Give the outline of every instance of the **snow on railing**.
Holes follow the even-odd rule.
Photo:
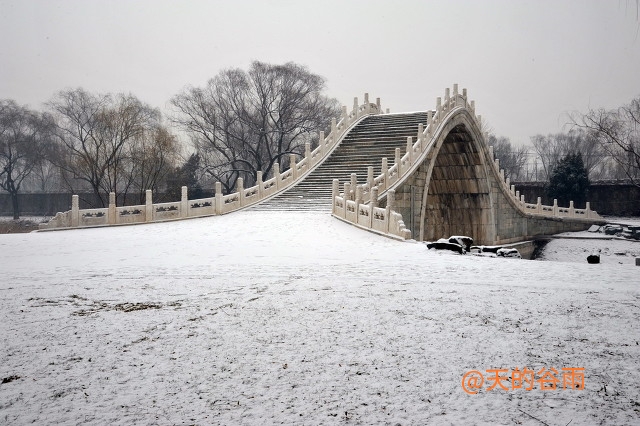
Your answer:
[[[100,209],[79,209],[79,199],[77,195],[72,195],[72,210],[58,214],[46,224],[41,224],[39,229],[54,229],[140,223],[224,214],[258,203],[293,185],[303,178],[326,158],[336,147],[348,131],[359,121],[366,116],[381,114],[380,98],[376,98],[376,103],[369,103],[369,94],[364,94],[364,104],[358,105],[358,97],[354,98],[354,105],[351,112],[347,112],[347,107],[343,106],[340,120],[332,119],[330,132],[325,138],[324,131],[319,132],[319,144],[313,151],[310,144],[306,142],[304,158],[296,162],[296,154],[290,154],[289,169],[281,173],[279,162],[273,165],[273,178],[263,181],[263,173],[258,170],[256,186],[244,189],[242,177],[237,180],[236,192],[226,195],[222,195],[222,186],[220,182],[215,183],[215,197],[192,200],[187,199],[187,188],[182,186],[182,196],[180,201],[169,203],[153,204],[151,190],[146,190],[145,205],[135,206],[115,207],[115,193],[110,193],[109,207]]]
[[[446,117],[456,108],[466,108],[481,128],[481,117],[475,115],[475,101],[467,102],[467,89],[463,89],[462,94],[458,93],[458,85],[454,83],[452,96],[449,88],[445,89],[444,103],[441,97],[436,98],[436,110],[427,111],[427,121],[426,126],[420,123],[414,143],[414,137],[408,137],[404,154],[400,148],[395,149],[393,166],[388,167],[388,158],[382,158],[381,175],[373,177],[373,167],[369,168],[367,180],[363,186],[363,202],[369,202],[370,194],[370,189],[374,186],[378,188],[379,194],[382,194],[412,172],[415,167],[422,162],[425,154],[432,148],[436,141],[434,137],[439,126],[446,121]],[[355,184],[350,188],[355,192]]]
[[[427,112],[427,125],[420,124],[418,130],[415,144],[412,137],[408,137],[404,155],[399,147],[395,149],[394,164],[388,168],[388,158],[382,158],[381,174],[375,178],[372,165],[368,169],[366,184],[358,185],[355,173],[351,175],[350,182],[345,183],[344,192],[339,194],[339,182],[334,180],[334,190],[332,210],[333,215],[351,223],[376,231],[406,239],[411,238],[411,232],[405,226],[401,215],[393,210],[395,203],[395,192],[391,188],[409,174],[416,165],[423,161],[424,154],[431,149],[435,141],[436,130],[450,112],[457,108],[468,108],[480,127],[480,117],[475,115],[475,102],[467,103],[467,90],[463,89],[462,95],[458,93],[458,85],[454,84],[452,97],[448,87],[445,91],[444,104],[439,96],[436,100],[436,110]],[[386,209],[377,208],[377,197],[384,192],[387,196],[387,205]]]
[[[466,88],[462,90],[462,95],[458,91],[458,85],[454,83],[452,96],[449,88],[445,89],[444,102],[441,97],[436,98],[436,109],[427,113],[427,121],[426,126],[420,123],[416,138],[408,137],[404,154],[400,148],[395,149],[393,166],[389,167],[387,158],[382,158],[381,171],[379,176],[373,177],[373,167],[369,166],[366,183],[356,186],[356,175],[352,173],[349,186],[349,191],[338,196],[353,200],[359,187],[362,191],[360,202],[366,205],[370,202],[372,189],[377,189],[377,194],[381,195],[395,186],[414,171],[417,166],[422,163],[437,141],[438,128],[445,123],[450,115],[460,109],[467,109],[479,129],[483,128],[481,116],[475,114],[475,101],[468,101]],[[504,171],[500,169],[498,159],[491,161],[495,176],[502,185],[502,191],[512,202],[513,206],[525,214],[533,214],[548,217],[563,217],[592,220],[601,218],[596,212],[591,209],[588,202],[585,209],[575,209],[571,200],[569,208],[561,208],[557,206],[557,200],[554,200],[554,206],[544,206],[540,204],[540,197],[536,205],[524,203],[524,197],[520,195],[504,176]],[[493,147],[489,147],[490,158],[494,158]],[[485,140],[489,139],[485,134]]]
[[[578,209],[574,208],[574,201],[570,201],[569,207],[559,207],[557,199],[554,199],[554,206],[542,205],[541,201],[541,197],[537,197],[537,204],[525,203],[525,196],[520,194],[520,191],[516,191],[515,185],[510,184],[510,179],[505,177],[504,169],[500,169],[499,159],[495,158],[492,162],[491,166],[499,178],[498,180],[502,187],[502,191],[516,208],[518,208],[522,213],[547,217],[583,219],[592,220],[601,220],[602,218],[598,213],[590,208],[590,202],[586,202],[585,209]],[[489,146],[490,157],[494,159],[494,151],[493,146]],[[485,134],[485,140],[489,138]]]
[[[395,191],[390,189],[387,193],[387,201],[385,209],[377,206],[377,188],[373,188],[371,201],[367,205],[361,201],[362,187],[358,187],[355,197],[351,200],[349,197],[350,192],[349,188],[352,183],[345,183],[345,193],[339,194],[339,183],[338,179],[334,179],[332,185],[332,215],[354,225],[389,236],[398,237],[403,240],[411,238],[411,231],[405,227],[401,214],[394,211],[395,203]]]

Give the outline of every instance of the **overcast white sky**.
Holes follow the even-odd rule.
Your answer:
[[[327,94],[350,106],[354,98],[368,92],[393,112],[423,110],[435,107],[435,99],[454,83],[467,88],[480,113],[496,134],[509,137],[514,143],[528,143],[532,134],[562,132],[568,111],[621,106],[640,94],[640,38],[637,0],[515,1],[420,1],[390,0],[242,1],[83,0],[75,1],[0,0],[0,96],[38,109],[59,90],[79,86],[93,92],[131,92],[144,101],[166,111],[169,99],[187,86],[202,86],[222,69],[233,67],[247,69],[252,59],[279,64],[294,60],[327,79]]]

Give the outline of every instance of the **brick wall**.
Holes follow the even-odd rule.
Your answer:
[[[635,186],[627,183],[613,182],[593,182],[590,187],[587,199],[590,203],[591,209],[596,211],[602,215],[625,216],[640,216],[640,187]],[[539,182],[529,182],[525,183],[515,183],[516,187],[529,203],[535,203],[538,197],[542,197],[542,203],[548,205],[552,205],[554,201],[546,196],[543,183]],[[584,205],[576,205],[575,208],[584,208]]]

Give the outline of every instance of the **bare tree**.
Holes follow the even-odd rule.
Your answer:
[[[140,204],[144,202],[146,189],[150,189],[157,195],[161,185],[165,184],[167,178],[175,168],[180,154],[180,146],[176,137],[165,126],[159,125],[147,130],[133,141],[128,147],[127,157],[130,165],[128,169],[128,181],[132,182],[134,189],[138,192]]]
[[[640,97],[636,97],[628,104],[613,110],[600,109],[588,111],[586,114],[574,117],[574,124],[586,131],[598,142],[601,147],[613,160],[623,174],[636,186],[640,186]]]
[[[239,177],[250,183],[256,182],[258,170],[268,176],[276,162],[287,166],[289,154],[303,155],[304,144],[316,140],[318,131],[324,130],[331,118],[339,116],[338,102],[323,95],[324,79],[295,64],[273,65],[255,61],[247,72],[239,69],[231,69],[222,72],[208,82],[205,88],[189,88],[171,100],[177,111],[174,121],[188,133],[206,171],[210,176],[223,183],[226,192],[231,191]]]
[[[44,153],[44,158],[37,163],[29,179],[30,183],[29,188],[33,191],[44,193],[57,192],[62,189],[60,179],[60,170],[48,158],[48,154],[49,150],[47,149]]]
[[[88,184],[103,207],[108,204],[108,193],[125,194],[133,183],[127,169],[132,166],[124,154],[126,146],[144,135],[145,131],[158,125],[161,113],[141,102],[132,95],[94,95],[79,89],[60,91],[48,105],[56,115],[58,130],[58,152],[51,157],[65,173],[67,184],[72,190],[75,184],[70,177]]]
[[[50,117],[30,110],[26,107],[20,106],[11,100],[0,100],[0,187],[8,192],[11,196],[14,219],[19,219],[20,214],[18,196],[23,182],[43,159],[43,152],[47,143],[49,143],[53,124]]]
[[[500,168],[504,170],[505,178],[508,178],[512,181],[521,180],[524,176],[524,170],[527,162],[528,148],[525,146],[516,147],[512,145],[509,139],[505,137],[498,137],[492,134],[489,134],[488,143],[489,146],[493,146],[494,156],[499,159],[500,164]]]
[[[586,169],[591,179],[598,179],[601,175],[601,169],[599,169],[605,159],[606,155],[597,141],[591,134],[580,129],[573,129],[566,133],[550,134],[546,136],[540,135],[533,136],[531,139],[533,147],[541,161],[543,168],[544,180],[548,180],[559,161],[563,158],[570,154],[581,154]]]

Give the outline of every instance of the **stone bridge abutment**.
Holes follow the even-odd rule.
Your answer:
[[[435,137],[435,142],[414,173],[396,191],[397,209],[402,215],[407,226],[417,240],[435,240],[442,237],[454,235],[469,235],[480,244],[489,244],[495,240],[495,197],[492,190],[492,177],[487,166],[488,151],[483,143],[482,134],[475,121],[466,109],[460,109],[450,118]]]
[[[511,243],[562,232],[587,229],[594,221],[575,217],[550,217],[524,212],[526,204],[520,197],[509,193],[505,187],[512,191],[495,162],[492,151],[487,144],[479,122],[467,108],[460,108],[452,112],[435,135],[431,147],[412,173],[395,188],[396,211],[400,213],[413,238],[420,241],[432,241],[454,235],[464,235],[472,237],[475,243],[487,245]]]

